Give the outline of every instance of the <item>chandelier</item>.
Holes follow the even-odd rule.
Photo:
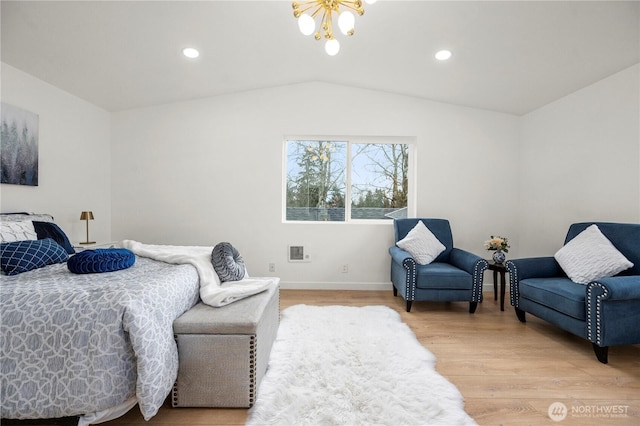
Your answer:
[[[314,37],[317,41],[324,37],[326,39],[325,48],[326,53],[333,56],[339,52],[340,46],[339,42],[334,38],[333,27],[333,14],[335,13],[338,18],[338,27],[343,34],[350,36],[354,34],[354,30],[355,18],[353,12],[357,13],[360,16],[364,14],[364,8],[361,0],[308,0],[306,1],[294,1],[292,4],[294,17],[298,19],[298,24],[301,32],[305,35],[310,35],[315,33]],[[316,18],[319,18],[320,24],[316,32]],[[369,4],[373,4],[377,0],[364,0]]]

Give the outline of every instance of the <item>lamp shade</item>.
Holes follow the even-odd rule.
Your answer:
[[[92,211],[82,211],[81,213],[80,220],[94,220],[94,216]]]

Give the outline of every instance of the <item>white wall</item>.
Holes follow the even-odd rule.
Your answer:
[[[288,134],[346,135],[395,135],[416,137],[418,148],[418,216],[447,217],[452,223],[456,245],[488,257],[481,244],[493,233],[508,236],[512,244],[509,258],[553,254],[561,244],[570,223],[583,220],[640,222],[640,65],[636,65],[522,117],[517,117],[382,93],[318,83],[294,85],[111,114],[3,63],[1,100],[36,113],[40,116],[40,187],[0,185],[0,207],[3,212],[22,210],[51,213],[74,241],[84,239],[84,223],[78,220],[80,210],[93,209],[97,219],[91,223],[91,235],[99,240],[131,238],[150,243],[211,245],[228,240],[239,248],[254,275],[268,275],[267,265],[273,262],[285,285],[331,288],[375,288],[387,285],[389,264],[387,248],[392,243],[392,229],[389,225],[281,224],[282,186],[282,137]],[[314,259],[310,264],[287,264],[285,247],[292,243],[305,245]],[[349,274],[340,273],[342,263],[349,263]]]
[[[284,135],[326,135],[413,136],[418,139],[417,216],[448,218],[451,222],[456,245],[484,256],[483,243],[491,234],[511,235],[516,232],[517,168],[519,119],[513,116],[358,89],[319,83],[310,83],[263,90],[115,113],[112,122],[112,185],[113,238],[128,238],[150,243],[212,246],[221,241],[229,241],[237,247],[245,259],[252,275],[268,275],[268,263],[274,263],[284,286],[335,288],[387,287],[389,280],[389,258],[387,250],[393,241],[392,225],[282,224],[282,143]],[[293,264],[285,261],[288,244],[304,244],[312,259],[311,263]],[[349,263],[349,273],[341,274],[341,264]]]
[[[5,212],[25,211],[52,214],[58,223],[71,239],[77,242],[86,239],[85,222],[79,220],[81,210],[93,210],[96,219],[90,223],[90,236],[101,241],[109,241],[111,234],[111,214],[110,113],[5,64],[1,63],[1,100],[39,115],[39,187],[4,184],[0,185],[0,211]]]
[[[570,223],[585,221],[640,222],[640,65],[635,65],[524,116],[522,120],[521,138],[518,225],[519,232],[513,242],[522,248],[518,255],[525,256],[553,255],[562,245]]]

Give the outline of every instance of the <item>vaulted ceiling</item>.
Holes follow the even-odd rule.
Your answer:
[[[373,5],[365,5],[365,15],[356,18],[356,33],[353,37],[338,36],[342,50],[332,58],[324,52],[323,43],[300,33],[288,1],[1,1],[1,61],[110,111],[115,111],[249,90],[305,82],[318,81],[395,93],[472,107],[521,115],[640,62],[640,2],[632,1],[419,1],[380,0]],[[198,47],[201,57],[187,61],[180,53],[184,46]],[[454,56],[447,62],[436,61],[432,55],[443,47],[451,50]]]

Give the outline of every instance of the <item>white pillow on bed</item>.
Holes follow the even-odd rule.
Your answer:
[[[31,240],[37,240],[38,238],[32,221],[2,221],[0,224],[0,242],[4,243],[9,242]]]

